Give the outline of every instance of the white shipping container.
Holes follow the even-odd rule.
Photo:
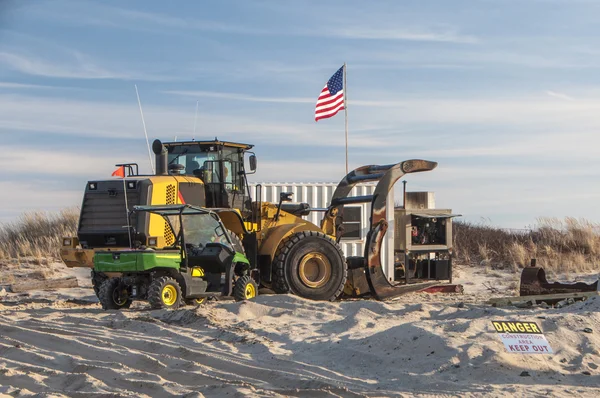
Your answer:
[[[328,208],[338,183],[289,183],[263,182],[263,183],[250,183],[250,190],[253,200],[257,200],[256,196],[256,186],[261,184],[261,199],[265,202],[278,203],[280,192],[289,192],[293,193],[292,201],[298,203],[307,203],[313,208]],[[370,227],[371,203],[346,205],[346,208],[353,207],[360,207],[360,224],[358,238],[342,238],[340,244],[345,256],[364,256],[365,239]],[[381,260],[386,276],[393,276],[394,242],[394,191],[390,190],[387,200],[388,230],[384,238]],[[374,183],[356,184],[348,196],[359,196],[372,195],[376,187]],[[314,211],[303,218],[320,227],[324,213]]]

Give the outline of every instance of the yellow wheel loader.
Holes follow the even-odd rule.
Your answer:
[[[213,141],[191,141],[163,143],[156,139],[152,146],[156,159],[156,174],[148,176],[138,175],[136,164],[117,165],[127,169],[127,176],[122,179],[88,181],[84,195],[77,237],[64,238],[61,253],[63,261],[70,267],[81,266],[93,268],[95,252],[128,249],[160,249],[174,244],[174,237],[162,218],[151,214],[140,217],[128,212],[134,205],[189,204],[209,208],[218,214],[225,226],[242,239],[246,255],[257,275],[251,276],[262,285],[280,293],[290,292],[305,298],[319,300],[334,300],[344,292],[353,295],[369,294],[378,299],[386,299],[408,291],[423,288],[423,284],[399,283],[392,282],[383,272],[380,256],[382,241],[387,229],[386,199],[395,182],[405,174],[433,170],[438,163],[421,160],[411,160],[392,165],[359,167],[343,178],[334,193],[329,208],[312,210],[308,203],[291,203],[291,194],[281,193],[279,203],[262,202],[258,188],[252,200],[246,176],[256,171],[256,156],[250,151],[252,145],[215,140]],[[343,231],[343,211],[346,204],[371,203],[370,229],[367,235],[364,256],[345,258],[339,244]],[[347,196],[355,185],[362,182],[378,182],[373,195],[354,197]],[[314,210],[325,213],[320,226],[316,225],[302,218]],[[92,272],[92,280],[95,287],[103,282],[102,277]],[[245,159],[249,165],[249,172],[245,168]]]

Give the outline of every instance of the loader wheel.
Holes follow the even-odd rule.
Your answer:
[[[100,286],[98,296],[103,309],[106,310],[117,310],[130,307],[132,301],[129,296],[128,290],[120,278],[112,278],[104,281]]]
[[[161,309],[159,308],[172,309],[178,309],[182,302],[182,293],[181,288],[177,281],[170,277],[160,277],[152,281],[148,290],[148,300],[152,308]]]
[[[258,287],[255,281],[248,275],[245,275],[238,278],[235,284],[234,289],[234,297],[236,301],[240,301],[247,300],[254,298],[258,295]]]
[[[342,293],[347,277],[347,269],[343,254],[338,244],[332,239],[320,232],[312,231],[305,231],[296,233],[285,239],[280,245],[275,256],[273,282],[273,288],[278,293],[285,293],[289,291],[301,297],[317,300],[334,300]]]

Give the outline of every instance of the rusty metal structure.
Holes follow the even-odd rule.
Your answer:
[[[437,166],[436,162],[421,160],[408,160],[400,163],[389,165],[373,165],[360,167],[349,173],[339,184],[335,191],[329,208],[326,213],[321,225],[322,230],[327,234],[339,237],[344,233],[340,229],[344,206],[351,204],[370,202],[371,206],[370,229],[367,235],[364,256],[347,257],[348,273],[348,281],[344,291],[347,295],[356,296],[371,295],[380,300],[385,300],[406,293],[419,290],[438,284],[440,280],[451,280],[451,261],[446,261],[444,270],[436,277],[430,276],[417,279],[407,277],[396,279],[394,275],[387,275],[384,271],[384,266],[381,261],[381,250],[383,239],[389,228],[388,217],[394,218],[394,214],[387,215],[387,200],[388,194],[393,188],[396,182],[406,174],[433,170]],[[361,182],[377,182],[377,187],[372,195],[353,197],[347,196],[354,186]]]
[[[547,295],[569,293],[576,293],[600,291],[599,281],[589,284],[581,282],[571,283],[561,283],[557,282],[549,283],[546,277],[546,274],[543,268],[533,266],[524,268],[521,275],[520,286],[520,296]],[[534,265],[535,261],[531,261]]]

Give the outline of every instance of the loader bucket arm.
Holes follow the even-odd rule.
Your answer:
[[[392,284],[387,278],[383,272],[381,261],[381,247],[388,228],[387,213],[387,197],[389,192],[400,178],[406,174],[433,170],[437,166],[437,162],[415,159],[395,164],[379,166],[375,165],[363,166],[352,171],[339,183],[332,198],[331,204],[322,223],[322,229],[327,232],[333,229],[338,242],[341,235],[339,229],[343,215],[343,208],[344,204],[371,202],[370,230],[367,234],[364,255],[365,274],[371,292],[377,299],[382,300],[388,299],[410,291],[421,289],[423,285],[414,286]],[[354,197],[347,196],[358,182],[378,182],[373,195]]]

